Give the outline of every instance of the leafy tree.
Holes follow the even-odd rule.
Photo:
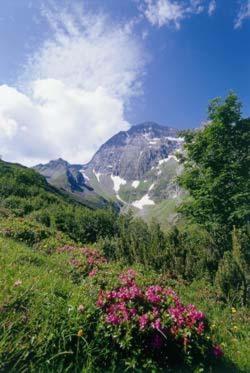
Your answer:
[[[214,99],[209,106],[208,112],[209,122],[203,126],[200,130],[186,133],[184,172],[179,179],[181,185],[189,191],[191,197],[188,202],[182,205],[181,211],[194,221],[210,228],[217,226],[226,226],[228,231],[232,231],[233,226],[239,227],[246,225],[249,221],[250,212],[249,207],[250,203],[249,196],[250,184],[249,171],[250,119],[243,119],[241,113],[241,104],[235,94],[231,92],[224,101],[220,98]]]

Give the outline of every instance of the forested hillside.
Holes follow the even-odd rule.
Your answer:
[[[242,117],[240,104],[236,94],[230,93],[227,98],[214,100],[209,107],[208,123],[200,129],[183,133],[185,139],[184,150],[179,156],[184,171],[177,180],[187,196],[176,213],[181,214],[181,219],[164,231],[154,219],[148,224],[133,215],[132,211],[122,214],[112,208],[101,209],[89,209],[47,183],[46,179],[35,171],[21,166],[0,161],[0,371],[83,372],[119,371],[144,372],[246,372],[250,371],[249,350],[249,295],[250,273],[249,221],[249,168],[250,120]]]

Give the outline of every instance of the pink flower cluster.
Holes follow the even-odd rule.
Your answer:
[[[136,282],[136,272],[130,269],[119,276],[121,286],[111,290],[100,290],[97,302],[98,309],[101,309],[104,322],[115,326],[120,325],[125,325],[132,322],[138,329],[138,333],[151,333],[154,340],[154,345],[162,345],[165,339],[161,336],[166,336],[166,340],[169,338],[180,341],[186,347],[194,336],[203,336],[207,329],[207,323],[204,314],[200,311],[192,304],[184,306],[177,295],[172,289],[163,287],[158,285],[147,286],[147,287],[138,286]],[[214,355],[220,356],[219,348],[214,346]]]
[[[99,265],[107,262],[105,258],[103,256],[98,250],[91,248],[81,248],[80,251],[86,258],[87,259],[87,263],[92,266],[97,266]]]
[[[99,266],[107,262],[105,258],[103,256],[99,251],[92,248],[86,248],[88,247],[80,248],[67,245],[57,249],[58,254],[59,253],[68,253],[72,254],[72,257],[69,262],[72,266],[79,269],[84,269],[88,274],[91,278],[97,274]]]
[[[163,318],[170,320],[170,327],[174,326],[171,333],[177,335],[180,328],[196,328],[197,333],[201,334],[204,329],[204,314],[196,309],[194,305],[183,306],[175,292],[171,289],[165,288],[158,285],[154,285],[143,288],[139,287],[135,282],[136,272],[130,269],[126,272],[121,274],[119,277],[122,286],[110,291],[100,291],[97,303],[98,307],[103,309],[108,323],[115,324],[122,323],[132,319],[137,322],[140,330],[147,328],[162,330],[166,328]]]
[[[204,324],[205,316],[202,312],[198,311],[195,306],[191,304],[187,306],[186,307],[179,303],[177,303],[175,307],[170,307],[168,311],[172,318],[174,322],[173,334],[176,334],[178,332],[179,328],[187,327],[191,329],[195,327],[198,334],[202,334],[204,330],[205,326]]]

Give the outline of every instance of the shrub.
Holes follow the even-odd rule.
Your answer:
[[[12,238],[17,240],[22,241],[30,245],[37,243],[47,238],[51,235],[51,231],[47,228],[33,221],[28,219],[18,218],[8,218],[10,219],[0,220],[0,232],[3,236]]]
[[[172,289],[158,285],[138,285],[135,271],[130,269],[119,276],[119,285],[108,290],[100,290],[97,303],[99,310],[99,318],[95,337],[103,347],[102,356],[105,360],[111,359],[116,364],[133,369],[141,368],[148,369],[166,368],[177,365],[191,365],[198,362],[220,357],[223,353],[220,347],[211,343],[209,337],[210,332],[208,322],[204,314],[191,304],[184,306],[178,296]]]
[[[57,248],[60,247],[67,245],[76,245],[76,243],[65,234],[62,232],[56,231],[53,235],[48,237],[37,243],[34,246],[35,249],[40,250],[48,254],[51,254],[56,251]]]
[[[74,246],[66,245],[59,248],[55,251],[59,254],[66,254],[69,265],[71,269],[71,276],[74,282],[78,283],[82,280],[87,276],[91,277],[96,275],[99,269],[102,265],[107,263],[107,262],[103,255],[97,250],[92,248],[86,247],[81,248]]]

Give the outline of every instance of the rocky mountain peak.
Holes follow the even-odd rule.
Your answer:
[[[140,124],[133,126],[127,131],[122,131],[115,135],[104,144],[102,146],[93,157],[89,164],[85,166],[85,170],[91,170],[99,174],[112,174],[116,176],[119,176],[127,180],[138,180],[162,159],[166,158],[180,147],[180,141],[177,137],[179,132],[176,129],[163,126],[153,122],[145,122]]]

